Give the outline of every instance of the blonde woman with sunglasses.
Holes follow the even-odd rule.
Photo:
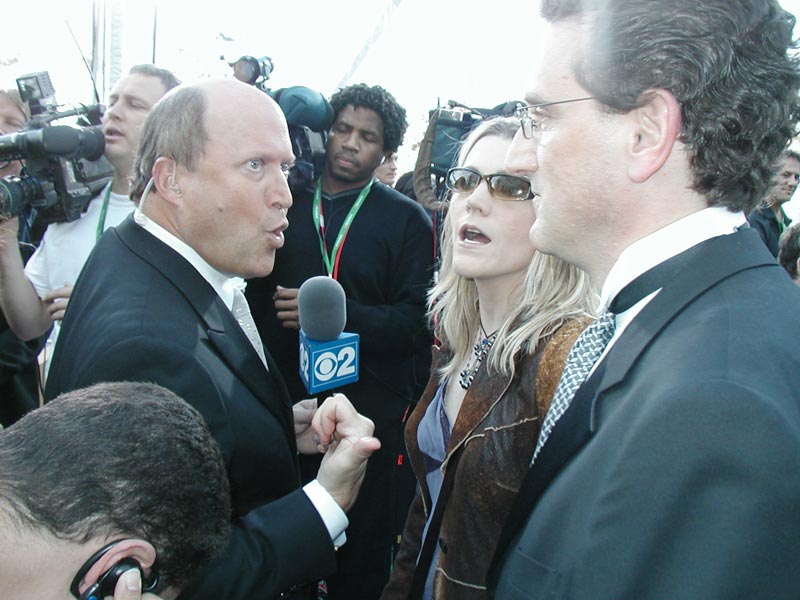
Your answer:
[[[535,218],[531,182],[503,172],[504,156],[520,124],[519,119],[499,118],[485,121],[472,131],[461,147],[458,165],[448,172],[446,184],[450,192],[450,204],[443,231],[441,268],[438,282],[429,295],[429,315],[440,344],[435,346],[431,380],[408,422],[405,434],[409,455],[419,486],[411,507],[392,575],[381,597],[386,600],[413,598],[477,599],[486,597],[485,577],[501,528],[531,459],[540,428],[573,341],[591,319],[595,296],[586,274],[553,257],[534,251],[527,234]]]

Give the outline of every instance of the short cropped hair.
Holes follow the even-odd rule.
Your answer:
[[[408,124],[406,118],[406,111],[387,90],[377,85],[371,87],[364,84],[355,84],[342,89],[332,95],[330,102],[334,111],[334,121],[338,116],[340,111],[347,106],[351,105],[355,108],[366,108],[372,110],[381,117],[384,128],[383,151],[396,152],[402,143]]]
[[[782,267],[788,272],[792,279],[798,279],[797,261],[800,256],[800,221],[787,228],[781,235],[779,242],[779,249],[778,260]]]
[[[149,541],[156,549],[161,578],[166,587],[180,588],[228,542],[231,513],[229,484],[219,448],[200,414],[175,394],[159,386],[147,383],[122,382],[99,384],[64,394],[0,432],[0,498],[9,517],[21,527],[31,527],[60,539],[82,544],[95,538],[134,537]]]
[[[139,74],[157,78],[159,79],[167,92],[181,84],[181,81],[170,71],[166,69],[158,67],[152,64],[137,64],[130,68],[128,74]]]
[[[162,156],[170,157],[178,164],[190,171],[195,171],[203,155],[206,142],[209,138],[206,123],[207,102],[205,91],[195,86],[183,86],[165,95],[153,108],[145,120],[140,138],[139,149],[134,166],[130,195],[131,199],[138,204],[152,173],[156,160]]]
[[[800,153],[794,150],[788,149],[783,152],[781,158],[784,160],[790,158],[796,160],[800,164]]]
[[[800,72],[792,38],[794,18],[773,0],[542,0],[542,16],[550,22],[578,17],[591,26],[591,34],[584,46],[584,54],[574,66],[576,80],[611,111],[625,113],[647,102],[649,90],[664,89],[672,93],[682,108],[680,139],[689,150],[694,190],[704,195],[709,206],[724,206],[732,210],[750,212],[769,189],[780,154],[794,134],[800,110],[798,99]]]

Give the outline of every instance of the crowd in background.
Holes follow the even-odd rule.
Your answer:
[[[790,55],[792,18],[774,2],[681,1],[673,14],[649,0],[604,3],[607,13],[547,0],[542,11],[551,28],[527,101],[513,116],[484,117],[458,141],[454,161],[439,177],[425,163],[398,177],[397,153],[408,126],[405,109],[380,85],[355,84],[334,93],[323,168],[315,179],[290,186],[295,158],[290,131],[278,104],[257,88],[232,79],[181,83],[169,70],[138,64],[115,84],[101,123],[111,178],[77,220],[43,226],[32,203],[0,224],[0,482],[0,596],[138,599],[156,593],[163,598],[612,598],[789,597],[796,592],[799,408],[796,386],[800,228],[783,211],[800,182],[800,154],[790,149],[796,130],[800,65]],[[345,292],[346,331],[359,335],[359,381],[311,395],[301,374],[299,289],[317,275],[334,278]],[[15,90],[0,92],[0,136],[24,130],[31,112]],[[62,565],[38,580],[23,564],[29,555]],[[24,160],[9,160],[0,171],[7,182],[24,173]],[[636,46],[642,55],[621,61],[613,44]],[[661,20],[661,52],[652,49],[655,20]],[[587,58],[599,38],[610,47]]]

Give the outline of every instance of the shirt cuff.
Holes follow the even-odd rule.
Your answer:
[[[345,531],[349,523],[349,521],[345,513],[327,490],[315,479],[303,486],[303,490],[319,514],[325,525],[331,538],[334,548],[338,550],[347,540]]]

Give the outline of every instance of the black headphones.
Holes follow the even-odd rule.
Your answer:
[[[157,592],[159,584],[159,572],[156,563],[151,568],[150,578],[146,578],[140,564],[133,558],[124,558],[102,574],[95,583],[91,585],[81,594],[79,587],[86,574],[97,561],[118,543],[125,540],[119,539],[103,547],[90,557],[77,572],[70,586],[70,593],[79,600],[102,600],[107,596],[113,596],[116,585],[120,577],[129,570],[135,569],[139,571],[143,584],[143,592]]]

